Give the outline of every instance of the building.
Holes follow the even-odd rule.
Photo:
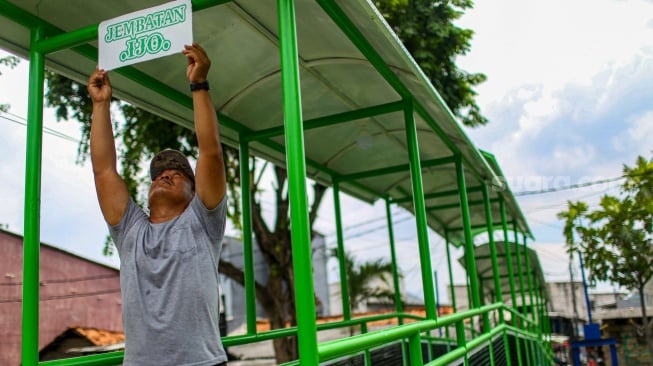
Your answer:
[[[329,290],[327,282],[327,267],[328,255],[324,236],[317,234],[313,240],[312,247],[313,255],[312,259],[313,265],[314,289],[316,298],[316,316],[331,316],[329,296]],[[227,324],[227,334],[242,333],[243,327],[246,323],[246,315],[245,290],[241,285],[223,275],[221,280],[222,288],[222,297],[225,305]],[[234,238],[225,237],[220,259],[230,262],[238,268],[243,269],[243,243]],[[253,259],[255,271],[254,277],[257,282],[265,284],[269,275],[269,269],[258,246],[254,240],[253,247]],[[264,309],[256,302],[256,316],[260,319],[267,318]]]
[[[96,328],[114,332],[122,332],[121,301],[119,274],[117,269],[92,261],[43,243],[40,247],[40,270],[39,349],[41,350],[72,327]],[[0,230],[0,250],[4,253],[0,257],[0,332],[3,336],[3,340],[0,344],[0,365],[17,366],[21,361],[21,321],[23,270],[23,237],[4,230]]]

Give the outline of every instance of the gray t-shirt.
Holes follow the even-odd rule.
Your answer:
[[[120,223],[109,228],[121,260],[120,273],[123,319],[126,341],[124,365],[152,366],[175,365],[197,366],[214,365],[228,360],[220,339],[219,323],[218,263],[224,232],[226,209],[226,198],[214,210],[208,210],[196,194],[182,215],[167,222],[155,224],[150,222],[147,215],[130,199],[126,212]]]

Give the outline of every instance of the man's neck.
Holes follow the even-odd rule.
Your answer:
[[[183,213],[189,203],[184,204],[179,204],[175,205],[165,204],[150,204],[150,212],[149,221],[152,223],[161,223],[169,221],[175,218]]]

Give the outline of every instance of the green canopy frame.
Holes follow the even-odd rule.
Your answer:
[[[423,365],[421,346],[434,329],[445,328],[451,352],[432,359],[428,365],[442,365],[458,360],[468,365],[477,347],[489,347],[493,366],[495,357],[491,341],[502,338],[506,365],[520,365],[551,358],[546,336],[546,297],[534,270],[517,270],[523,302],[528,288],[530,309],[526,316],[515,309],[516,284],[510,280],[511,307],[499,294],[501,276],[513,277],[513,261],[507,260],[508,274],[500,274],[495,245],[490,253],[496,297],[493,304],[482,305],[485,277],[478,275],[473,230],[486,230],[493,238],[493,229],[501,227],[506,241],[509,222],[516,239],[520,234],[524,241],[514,247],[516,257],[532,233],[492,154],[476,149],[438,93],[369,0],[283,0],[262,2],[258,0],[193,0],[194,38],[206,48],[215,65],[210,76],[217,86],[211,96],[220,120],[223,143],[241,149],[242,187],[249,187],[248,156],[255,156],[287,167],[291,209],[293,267],[299,281],[295,283],[297,327],[256,333],[251,221],[249,189],[242,189],[247,335],[224,338],[224,345],[242,344],[297,334],[299,341],[299,363],[309,366],[364,350],[368,365],[370,349],[402,339],[411,365]],[[62,2],[33,0],[0,0],[0,47],[30,60],[25,202],[22,365],[109,365],[121,363],[122,352],[38,363],[40,207],[44,68],[84,83],[96,64],[98,23],[104,20],[165,2],[161,0],[96,2],[77,0]],[[392,260],[395,266],[396,313],[384,317],[396,317],[401,325],[385,330],[366,333],[367,323],[380,317],[353,318],[347,296],[342,296],[344,321],[317,326],[313,290],[306,184],[306,177],[333,188],[339,254],[345,253],[340,212],[340,191],[370,204],[382,198],[386,203]],[[188,128],[192,128],[192,103],[178,55],[112,70],[114,96]],[[397,205],[415,214],[426,318],[405,324],[412,317],[402,311],[390,206]],[[472,305],[471,310],[438,318],[432,272],[429,229],[446,238],[446,243],[464,248]],[[366,334],[318,344],[317,330],[360,325]],[[526,352],[511,360],[508,337],[513,335]],[[483,331],[465,328],[476,317],[482,318]],[[342,294],[348,293],[343,261],[340,257]],[[449,338],[449,327],[455,327],[455,339]],[[534,260],[526,260],[526,266],[537,266]],[[492,314],[500,316],[492,328]]]

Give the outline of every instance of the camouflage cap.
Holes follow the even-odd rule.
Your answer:
[[[194,173],[187,158],[178,150],[170,149],[165,149],[154,156],[150,165],[150,175],[152,180],[153,180],[166,170],[171,169],[175,169],[184,173],[191,181],[194,185],[195,180]]]

